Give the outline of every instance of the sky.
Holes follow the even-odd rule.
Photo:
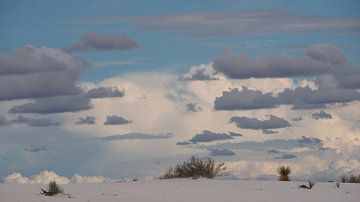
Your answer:
[[[360,14],[360,3],[354,0],[283,1],[279,0],[180,1],[80,0],[69,1],[49,0],[19,1],[1,0],[0,8],[0,178],[30,182],[26,177],[40,178],[52,173],[69,179],[73,176],[100,176],[104,178],[142,178],[160,175],[167,167],[195,155],[212,158],[226,163],[228,175],[241,179],[276,179],[276,169],[281,165],[289,165],[293,170],[292,179],[337,180],[342,174],[356,174],[360,172]],[[11,175],[14,171],[22,174]]]

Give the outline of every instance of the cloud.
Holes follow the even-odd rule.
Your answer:
[[[354,89],[331,88],[329,87],[326,88],[312,89],[308,86],[302,87],[297,87],[294,89],[285,89],[276,96],[269,93],[264,93],[260,91],[248,89],[248,88],[243,86],[241,92],[237,88],[227,91],[223,91],[222,96],[216,98],[214,102],[214,108],[217,110],[236,110],[257,109],[274,108],[280,105],[293,105],[293,109],[302,109],[321,108],[326,107],[326,104],[342,103],[346,103],[360,100],[360,92]]]
[[[192,66],[190,69],[189,73],[185,74],[180,77],[180,80],[189,81],[202,81],[213,80],[217,80],[219,79],[214,69],[213,68],[211,63],[209,64],[202,64],[198,66]]]
[[[23,48],[14,49],[9,55],[0,57],[0,86],[8,86],[5,88],[0,88],[0,101],[5,100],[46,97],[62,95],[73,95],[81,93],[80,89],[75,85],[75,82],[87,65],[84,61],[74,57],[59,50],[45,47],[38,48],[28,45]]]
[[[262,56],[258,57],[252,57],[243,52],[238,54],[233,52],[229,50],[226,50],[219,56],[214,59],[213,64],[214,69],[218,72],[223,74],[229,78],[236,79],[258,78],[275,77],[288,77],[303,76],[316,75],[328,73],[332,72],[332,67],[326,63],[320,60],[318,60],[306,55],[304,55],[298,58],[283,55],[279,56],[274,56],[266,57]]]
[[[214,104],[214,108],[217,110],[241,110],[254,109],[267,108],[271,108],[275,107],[277,103],[277,99],[269,93],[262,93],[261,91],[248,89],[247,87],[243,86],[240,92],[237,88],[231,89],[228,91],[224,91],[220,97],[216,97]]]
[[[274,130],[263,129],[263,131],[262,129],[263,134],[276,134],[279,132]]]
[[[76,112],[90,109],[93,107],[92,106],[89,99],[81,95],[77,96],[59,96],[44,98],[39,98],[34,100],[36,101],[29,103],[27,103],[20,105],[13,106],[9,111],[9,113],[33,113],[46,114],[53,113]]]
[[[90,90],[86,92],[85,96],[89,98],[105,98],[118,97],[122,97],[124,96],[124,92],[119,90],[115,87],[114,88],[106,87],[100,87],[98,88],[90,89]]]
[[[191,112],[195,112],[202,111],[202,108],[198,106],[197,107],[197,103],[188,103],[187,105],[186,103],[185,109],[186,107],[186,111]]]
[[[28,177],[22,176],[22,174],[17,172],[9,175],[4,178],[4,182],[6,183],[27,184],[47,184],[51,181],[55,181],[59,184],[64,184],[75,183],[79,184],[100,183],[109,182],[113,181],[113,180],[106,178],[102,176],[82,176],[76,173],[70,179],[66,177],[60,176],[54,172],[52,171],[45,171],[47,170],[43,171],[38,174]]]
[[[211,149],[209,155],[212,156],[231,156],[236,155],[236,153],[230,150],[226,149]]]
[[[160,139],[165,139],[173,137],[173,134],[171,133],[163,133],[155,134],[137,133],[129,133],[121,135],[116,135],[101,137],[95,139],[106,141],[115,141],[128,140],[132,140],[137,139],[141,140]]]
[[[37,152],[46,151],[46,148],[43,146],[29,146],[25,147],[24,151],[31,152]]]
[[[312,118],[317,120],[322,119],[332,119],[332,118],[331,114],[327,113],[322,110],[319,112],[317,112],[312,114]]]
[[[265,116],[269,119],[267,120],[259,120],[255,118],[249,118],[244,116],[240,117],[235,116],[230,119],[230,123],[235,123],[237,127],[247,129],[253,129],[257,130],[262,129],[274,129],[281,128],[290,127],[291,125],[288,121],[282,118],[277,117],[269,114]]]
[[[359,33],[360,21],[359,17],[335,17],[315,15],[307,15],[295,13],[279,11],[243,11],[240,12],[192,13],[181,13],[164,15],[146,16],[128,16],[101,18],[76,19],[71,22],[86,24],[115,24],[129,22],[134,23],[145,31],[179,31],[188,33],[186,37],[208,37],[237,35],[250,35],[267,34],[271,33],[275,34],[290,33],[326,33],[330,34],[339,33]]]
[[[69,52],[82,51],[101,51],[122,50],[127,50],[134,49],[138,47],[138,44],[131,38],[127,36],[119,36],[111,35],[103,36],[96,33],[90,32],[88,32],[83,35],[80,39],[80,41],[65,49],[65,50]]]
[[[283,155],[279,157],[275,157],[274,159],[281,160],[285,160],[297,158],[297,156],[293,154],[283,154]]]
[[[195,144],[195,143],[210,142],[220,140],[227,140],[232,139],[234,138],[230,135],[225,133],[216,133],[206,130],[205,130],[201,132],[203,133],[196,134],[190,141],[191,142]]]
[[[131,121],[129,120],[127,120],[124,118],[123,117],[114,115],[115,116],[107,116],[106,118],[106,122],[105,120],[104,125],[119,125],[131,123]]]
[[[96,118],[92,116],[87,116],[83,118],[81,117],[78,118],[80,119],[76,122],[74,123],[78,125],[87,124],[91,124],[89,125],[95,124],[95,122]]]
[[[41,127],[58,126],[62,124],[59,122],[54,121],[50,119],[44,118],[37,119],[35,118],[30,118],[24,117],[20,115],[15,119],[10,121],[10,124],[26,124],[30,127]]]
[[[293,139],[275,139],[263,141],[252,141],[234,142],[230,142],[222,143],[214,145],[206,146],[202,146],[206,149],[211,149],[215,148],[220,149],[222,149],[239,150],[237,149],[256,151],[260,152],[261,151],[268,153],[269,150],[290,150],[292,149],[305,147],[308,148],[323,148],[323,141],[318,138],[315,138],[302,136],[301,138]]]

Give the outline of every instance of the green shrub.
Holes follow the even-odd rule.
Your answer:
[[[64,192],[62,188],[60,188],[60,186],[54,181],[50,181],[48,185],[48,190],[42,189],[41,188],[42,192],[41,194],[43,194],[47,196],[52,196],[57,194],[62,193]]]
[[[279,177],[279,181],[290,181],[289,174],[290,176],[291,171],[290,167],[280,166],[278,169],[278,174],[280,175]]]
[[[196,179],[200,177],[210,178],[211,179],[219,175],[221,171],[225,170],[226,168],[225,169],[224,163],[218,163],[214,160],[210,158],[201,159],[196,156],[190,156],[192,157],[188,160],[173,167],[171,167],[160,177],[161,179],[180,178],[190,178]]]

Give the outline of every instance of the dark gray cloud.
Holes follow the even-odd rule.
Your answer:
[[[188,37],[209,37],[213,36],[246,35],[277,33],[340,33],[359,33],[360,23],[359,17],[334,17],[314,15],[308,15],[279,11],[244,11],[240,12],[193,13],[181,13],[164,15],[146,16],[126,16],[118,17],[78,19],[72,21],[76,23],[93,24],[115,24],[129,22],[134,23],[144,30],[151,31],[185,31]]]
[[[57,121],[54,121],[50,119],[44,118],[32,118],[24,117],[20,115],[15,119],[8,122],[11,124],[25,124],[29,126],[30,127],[42,127],[57,126],[61,125],[61,123]]]
[[[273,129],[289,127],[292,125],[286,120],[269,114],[270,115],[266,115],[268,119],[269,120],[259,120],[255,118],[250,118],[242,116],[243,117],[233,117],[230,119],[230,123],[234,123],[238,126],[236,127],[247,129],[253,129],[257,130],[262,129]]]
[[[119,125],[131,123],[131,121],[129,120],[127,120],[124,118],[123,117],[114,115],[115,116],[107,116],[106,118],[106,122],[105,120],[104,125]]]
[[[209,155],[212,156],[231,156],[236,155],[236,153],[230,150],[226,149],[211,149]]]
[[[29,45],[23,48],[19,48],[14,50],[8,55],[0,57],[0,86],[8,86],[5,88],[0,88],[0,100],[7,100],[29,98],[47,97],[61,95],[73,95],[81,93],[80,89],[75,85],[76,80],[87,65],[84,61],[64,53],[60,50],[43,47],[39,49]]]
[[[337,103],[345,103],[360,100],[360,94],[357,90],[351,89],[329,88],[321,88],[313,90],[309,87],[299,87],[295,89],[287,89],[279,94],[278,99],[279,104],[294,104],[294,109],[311,108],[317,108],[322,106],[326,104]]]
[[[91,124],[89,125],[95,124],[96,120],[95,117],[91,116],[87,116],[83,118],[81,117],[78,118],[80,119],[76,122],[74,123],[78,125],[87,124]]]
[[[103,36],[96,33],[90,32],[88,32],[83,35],[80,39],[80,41],[65,49],[65,50],[69,52],[80,51],[101,51],[122,50],[127,50],[134,49],[138,47],[138,44],[131,38],[127,36],[119,36],[111,35]]]
[[[171,133],[163,133],[155,134],[137,133],[128,133],[126,134],[120,135],[116,135],[108,136],[97,138],[95,139],[106,141],[114,141],[129,140],[138,139],[142,140],[159,139],[164,139],[173,137],[173,134]]]
[[[322,111],[318,112],[312,114],[312,118],[317,120],[322,119],[332,119],[332,118],[331,114],[324,112],[326,111],[320,110]]]
[[[277,151],[282,150],[290,150],[296,148],[304,147],[311,148],[323,148],[323,143],[320,139],[316,138],[307,137],[303,136],[303,137],[296,139],[287,139],[289,140],[282,139],[278,139],[262,141],[256,141],[232,142],[222,143],[220,144],[208,146],[203,146],[209,149],[215,148],[222,149],[227,149],[234,150],[241,149],[259,151],[270,152],[268,151],[275,150]]]
[[[294,121],[302,121],[304,119],[301,117],[297,117],[295,118],[291,119]]]
[[[278,132],[278,131],[266,129],[264,129],[262,130],[263,134],[277,134]]]
[[[37,152],[46,151],[46,148],[43,146],[29,146],[25,147],[24,151],[31,152]]]
[[[238,54],[228,50],[223,52],[220,56],[216,57],[213,62],[213,66],[216,71],[222,73],[229,78],[240,79],[245,79],[255,77],[255,78],[276,77],[290,77],[301,76],[316,75],[328,73],[332,72],[332,66],[320,60],[318,60],[306,55],[296,58],[290,56],[280,55],[282,56],[258,57],[252,57],[243,52]]]
[[[217,110],[241,110],[254,109],[267,108],[271,108],[275,107],[277,103],[277,99],[274,97],[269,93],[262,93],[261,91],[248,89],[247,87],[243,86],[241,91],[240,92],[237,88],[226,91],[223,92],[222,96],[216,98],[214,104],[214,108]]]
[[[43,114],[54,113],[75,112],[83,110],[87,110],[92,108],[92,106],[89,99],[85,97],[80,95],[81,96],[58,96],[54,97],[42,98],[35,99],[35,101],[30,103],[26,103],[21,105],[13,106],[9,111],[9,113],[36,113]]]
[[[103,98],[118,97],[122,97],[124,96],[124,92],[119,90],[115,87],[114,88],[106,87],[98,87],[100,88],[95,88],[90,90],[85,93],[86,97],[91,98]]]
[[[197,105],[197,103],[189,103],[185,106],[186,110],[186,111],[191,112],[195,112],[202,111],[202,108]]]
[[[333,87],[316,89],[314,90],[307,86],[305,87],[298,87],[294,89],[286,89],[278,94],[278,96],[274,96],[269,93],[265,93],[255,90],[251,90],[243,87],[241,91],[237,89],[232,89],[223,92],[222,96],[216,98],[214,102],[214,108],[217,110],[241,110],[250,109],[273,108],[282,105],[292,105],[294,109],[301,109],[324,108],[327,104],[340,103],[346,103],[360,100],[360,92],[354,89],[345,89]]]
[[[195,144],[196,143],[210,142],[220,140],[224,140],[233,139],[233,136],[229,135],[231,134],[221,133],[216,133],[206,130],[205,130],[200,133],[195,135],[190,141],[190,142]],[[184,145],[184,143],[186,144],[186,142],[182,142],[180,142],[179,145]]]
[[[273,159],[281,160],[285,160],[297,158],[297,156],[293,154],[283,154],[282,156],[276,157]]]

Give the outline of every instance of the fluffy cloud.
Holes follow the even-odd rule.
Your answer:
[[[195,66],[191,67],[189,73],[186,74],[180,77],[180,80],[189,81],[200,81],[213,80],[217,80],[219,79],[214,69],[213,68],[211,63],[209,64],[202,64],[198,66]]]
[[[5,88],[0,88],[0,100],[7,100],[29,98],[47,97],[61,95],[72,95],[80,93],[80,89],[75,85],[75,82],[86,66],[85,62],[81,60],[56,49],[43,47],[39,49],[29,45],[23,48],[15,49],[11,54],[0,58],[0,86],[8,86]]]
[[[317,119],[315,120],[324,119],[332,119],[332,118],[331,114],[327,113],[322,110],[319,112],[317,112],[312,114],[312,118]]]
[[[82,176],[76,173],[69,180],[69,178],[57,175],[55,172],[51,171],[42,171],[41,173],[28,177],[22,176],[22,174],[20,173],[13,173],[5,177],[4,180],[5,183],[28,184],[47,184],[51,181],[55,181],[59,184],[64,184],[75,183],[79,184],[100,183],[109,182],[112,180],[102,177],[104,176]]]
[[[252,57],[243,52],[238,54],[228,50],[223,52],[220,56],[216,57],[213,62],[214,69],[219,72],[230,78],[241,79],[245,79],[255,77],[255,78],[276,77],[288,77],[301,76],[316,75],[321,74],[328,73],[332,71],[332,67],[326,63],[315,59],[309,56],[305,55],[298,58],[294,58],[289,56],[282,56],[260,57]]]
[[[212,156],[231,156],[236,155],[236,153],[230,150],[226,149],[211,149],[209,155]]]
[[[20,105],[13,106],[9,111],[9,113],[33,113],[46,114],[53,113],[76,112],[90,109],[93,107],[92,106],[89,99],[81,95],[77,96],[59,96],[35,99],[35,101],[31,103],[27,103]]]
[[[80,119],[76,122],[74,123],[78,125],[85,124],[91,124],[89,125],[95,124],[95,122],[96,118],[92,116],[87,116],[83,118],[81,117],[78,118]]]
[[[238,126],[236,127],[247,129],[253,129],[257,130],[262,129],[274,129],[281,128],[290,127],[291,125],[288,121],[282,118],[277,117],[269,114],[265,116],[267,116],[268,120],[259,120],[255,118],[250,118],[242,116],[243,117],[233,117],[230,119],[230,123],[234,123]]]
[[[100,51],[121,50],[128,50],[133,49],[138,47],[138,44],[131,38],[127,36],[119,36],[111,35],[103,36],[96,33],[90,32],[88,32],[83,35],[80,39],[80,41],[65,49],[65,50],[70,52],[79,51]]]
[[[143,140],[156,139],[164,139],[173,137],[173,134],[171,133],[167,133],[161,134],[163,133],[155,134],[137,133],[129,133],[121,135],[116,135],[108,136],[97,138],[96,139],[100,140],[109,141],[113,141],[128,140],[139,139]]]
[[[50,120],[52,119],[42,118],[39,119],[35,118],[30,118],[24,117],[20,115],[15,119],[10,121],[11,124],[26,124],[30,127],[45,127],[54,126],[58,126],[62,123],[56,121]]]
[[[119,125],[131,123],[131,121],[127,120],[124,118],[123,117],[114,115],[115,116],[107,116],[106,118],[106,122],[105,120],[104,125]]]
[[[104,87],[101,87],[97,88],[91,89],[85,93],[86,97],[91,98],[105,98],[118,97],[122,97],[124,96],[124,92],[117,89],[117,88]]]
[[[186,103],[185,109],[186,107],[186,111],[191,112],[195,112],[202,111],[202,108],[198,106],[197,107],[197,103],[188,103],[187,105]]]

